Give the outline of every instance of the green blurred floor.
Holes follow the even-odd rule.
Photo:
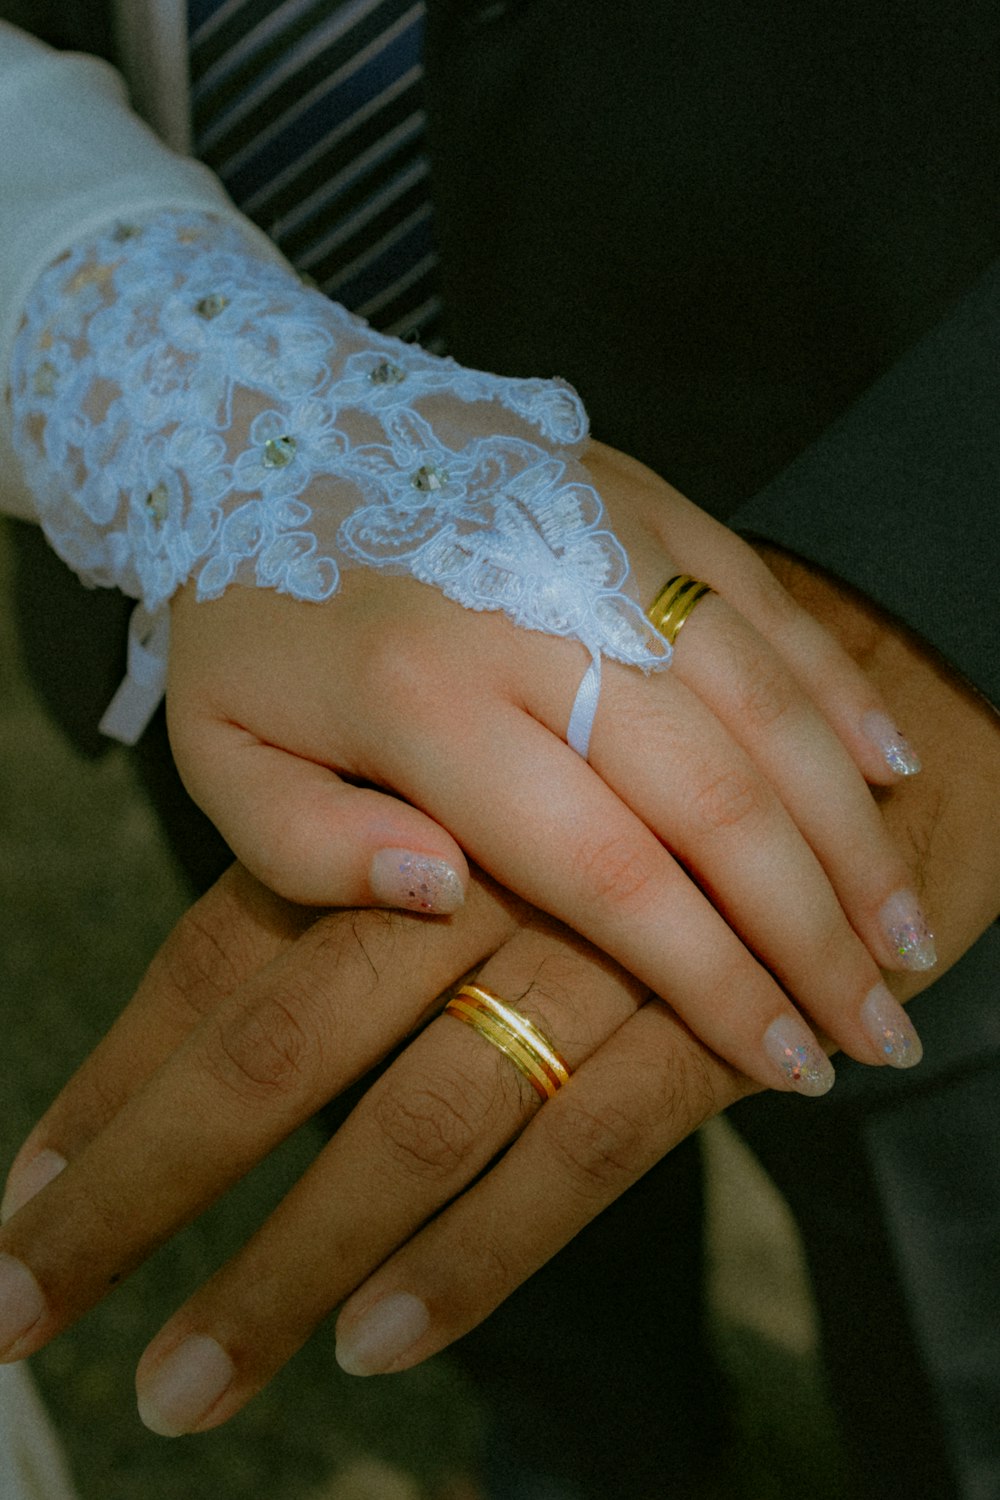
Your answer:
[[[303,1131],[209,1215],[171,1244],[101,1306],[36,1359],[33,1367],[67,1448],[81,1500],[419,1500],[443,1468],[459,1464],[473,1445],[477,1419],[474,1403],[444,1359],[408,1375],[354,1382],[337,1371],[327,1331],[322,1329],[284,1374],[237,1419],[216,1433],[169,1443],[146,1432],[135,1414],[131,1375],[140,1352],[171,1309],[246,1235],[310,1157],[315,1138]],[[9,548],[0,527],[0,1010],[5,1045],[0,1053],[0,1161],[7,1163],[38,1114],[108,1026],[184,905],[184,893],[120,751],[92,764],[75,757],[36,704],[21,672],[8,604]],[[837,1500],[843,1491],[815,1356],[815,1334],[798,1244],[769,1185],[723,1125],[711,1130],[713,1285],[720,1351],[737,1387],[743,1437],[724,1500],[781,1500],[802,1494],[803,1432],[808,1430],[810,1500]]]

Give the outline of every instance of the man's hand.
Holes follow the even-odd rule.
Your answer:
[[[910,998],[955,961],[998,916],[1000,900],[1000,715],[925,645],[852,590],[795,557],[762,544],[756,549],[793,598],[832,634],[879,688],[901,721],[918,726],[923,771],[903,788],[875,791],[887,826],[912,872],[914,884],[932,918],[941,964],[931,976],[894,975],[886,981],[898,998]]]
[[[183,922],[152,967],[136,999],[34,1131],[15,1162],[7,1193],[10,1218],[0,1237],[0,1265],[9,1275],[7,1358],[28,1354],[53,1336],[329,1096],[357,1077],[438,1007],[431,998],[481,962],[481,978],[547,1031],[575,1071],[571,1082],[542,1107],[519,1073],[478,1035],[446,1016],[435,1017],[374,1085],[301,1181],[248,1244],[180,1309],[149,1346],[138,1372],[141,1409],[150,1425],[166,1434],[211,1428],[241,1409],[339,1301],[338,1350],[345,1367],[358,1372],[397,1370],[417,1363],[470,1328],[691,1129],[754,1087],[700,1044],[664,1004],[577,938],[476,878],[464,913],[444,921],[373,912],[317,916],[282,903],[236,867]],[[999,856],[993,836],[1000,785],[1000,735],[988,710],[888,622],[798,564],[777,559],[787,581],[875,673],[893,707],[918,714],[926,732],[924,776],[885,796],[885,814],[931,906],[944,965],[954,961],[995,915]],[[931,978],[914,974],[891,982],[910,995]]]

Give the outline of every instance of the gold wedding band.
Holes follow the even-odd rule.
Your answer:
[[[465,984],[446,1006],[444,1013],[453,1016],[469,1025],[512,1061],[543,1099],[552,1097],[570,1077],[570,1069],[546,1037],[526,1018],[490,991],[476,984]]]
[[[713,591],[709,585],[688,575],[681,574],[673,576],[658,594],[647,612],[647,617],[662,636],[672,645],[689,615],[700,600]]]

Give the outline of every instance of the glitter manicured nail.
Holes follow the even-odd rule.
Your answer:
[[[898,891],[886,902],[880,914],[880,920],[894,954],[903,968],[912,971],[924,971],[935,966],[937,958],[934,938],[915,895],[908,891]]]
[[[901,776],[910,776],[920,772],[921,762],[913,748],[888,716],[877,712],[869,712],[862,720],[862,730],[877,748],[892,771]]]
[[[354,1375],[370,1375],[384,1372],[425,1333],[430,1323],[429,1311],[420,1299],[408,1293],[397,1293],[382,1298],[347,1330],[337,1327],[335,1358],[346,1373]]]
[[[884,985],[879,984],[872,989],[861,1007],[860,1016],[863,1027],[885,1061],[891,1066],[904,1069],[918,1065],[923,1055],[923,1048],[915,1029],[902,1008]]]
[[[0,1354],[5,1354],[16,1345],[45,1314],[45,1299],[31,1271],[20,1261],[5,1253],[0,1253]]]
[[[158,1435],[173,1437],[191,1431],[213,1407],[232,1382],[235,1373],[232,1361],[217,1341],[204,1335],[192,1335],[183,1340],[155,1369],[151,1375],[143,1377],[137,1393],[139,1414],[144,1424]]]
[[[776,1065],[785,1081],[802,1094],[814,1097],[827,1093],[835,1081],[835,1072],[829,1060],[806,1025],[791,1015],[778,1017],[764,1034],[764,1047],[768,1056]]]
[[[463,885],[457,871],[444,860],[401,849],[384,849],[377,852],[372,861],[369,878],[372,892],[378,901],[388,906],[436,914],[449,914],[458,910],[464,903]]]

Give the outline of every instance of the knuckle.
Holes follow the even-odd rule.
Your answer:
[[[488,1296],[490,1305],[497,1303],[503,1299],[516,1283],[517,1279],[510,1259],[504,1248],[494,1237],[482,1242],[479,1257],[481,1278]]]
[[[127,1101],[130,1091],[130,1081],[122,1075],[120,1069],[109,1069],[96,1065],[96,1057],[92,1056],[73,1082],[74,1095],[72,1107],[77,1119],[85,1120],[92,1125],[112,1120]]]
[[[680,1047],[670,1058],[662,1079],[662,1099],[659,1113],[664,1125],[670,1129],[671,1138],[679,1132],[685,1133],[701,1124],[713,1115],[718,1107],[717,1082],[713,1069],[717,1064],[710,1065],[706,1054],[692,1038],[687,1045]]]
[[[419,967],[423,954],[433,945],[435,930],[413,920],[409,913],[386,909],[374,909],[333,911],[314,923],[302,948],[302,960],[296,967],[296,980],[306,1004],[320,1002],[326,1007],[332,1024],[343,1008],[336,1003],[336,997],[350,995],[356,1004],[374,995],[387,976],[402,964],[407,973]]]
[[[411,617],[404,628],[388,629],[384,627],[372,633],[367,645],[365,680],[371,690],[377,692],[379,702],[395,710],[403,708],[411,714],[429,699],[433,700],[441,693],[442,681],[440,638]]]
[[[224,943],[212,922],[207,920],[197,905],[184,914],[169,936],[163,948],[151,966],[147,978],[193,1019],[199,1020],[212,1010],[239,982],[243,966],[238,926],[228,933]]]
[[[63,1207],[63,1225],[68,1237],[66,1242],[75,1244],[80,1252],[73,1257],[70,1283],[57,1274],[46,1288],[49,1310],[60,1320],[72,1316],[81,1307],[78,1298],[95,1299],[133,1270],[143,1254],[135,1242],[135,1224],[141,1220],[142,1208],[130,1195],[124,1201],[120,1186],[101,1181],[99,1175],[91,1174],[84,1193],[79,1188]]]
[[[655,677],[636,681],[627,667],[618,666],[616,671],[609,672],[607,694],[610,711],[607,720],[599,714],[595,727],[595,744],[600,745],[602,735],[613,726],[615,735],[667,763],[690,749],[690,729],[679,714],[665,712],[663,697]],[[617,667],[612,661],[608,666]]]
[[[578,849],[575,865],[591,898],[624,909],[640,906],[654,883],[654,865],[651,853],[627,837],[616,838],[584,841]]]
[[[782,633],[797,624],[801,618],[801,608],[767,565],[761,564],[756,583],[753,618],[762,633]]]
[[[642,1135],[640,1121],[612,1100],[585,1105],[565,1094],[560,1101],[560,1108],[540,1111],[535,1124],[545,1132],[548,1146],[566,1178],[586,1196],[606,1198],[620,1191],[632,1180]]]
[[[708,831],[713,832],[744,824],[762,810],[765,804],[764,788],[756,779],[740,772],[729,771],[721,774],[703,785],[696,794],[694,804],[700,821]]]
[[[739,714],[753,728],[766,729],[772,726],[789,711],[795,697],[795,691],[792,681],[779,665],[766,662],[758,658],[750,667],[739,693]]]
[[[320,976],[323,989],[334,992],[345,979],[356,986],[362,973],[366,971],[371,990],[378,984],[380,971],[391,961],[388,951],[392,947],[402,925],[399,913],[377,909],[362,911],[337,911],[320,918],[310,931],[308,939],[309,972]]]
[[[467,1080],[441,1079],[384,1088],[376,1106],[376,1120],[391,1154],[406,1170],[425,1178],[446,1179],[467,1165],[477,1149],[485,1109],[483,1098]]]
[[[257,1003],[234,1006],[222,1017],[209,1038],[206,1059],[213,1081],[221,1085],[241,1101],[258,1101],[297,1094],[320,1065],[319,1050],[315,1040],[309,1036],[289,1004],[277,995],[269,995]]]
[[[645,1074],[651,1108],[643,1140],[649,1155],[641,1166],[651,1165],[676,1144],[732,1103],[760,1089],[760,1085],[728,1063],[710,1053],[689,1033],[676,1027],[672,1046],[665,1049]]]
[[[815,974],[827,976],[839,976],[843,987],[842,993],[851,993],[855,988],[863,995],[870,987],[870,978],[860,942],[848,925],[840,908],[835,907],[827,913],[816,916],[810,924],[812,929],[807,936]],[[853,978],[855,969],[859,978]]]
[[[502,1223],[485,1225],[477,1218],[460,1238],[456,1247],[459,1257],[456,1264],[469,1269],[464,1288],[460,1285],[455,1289],[470,1305],[469,1310],[477,1323],[490,1310],[504,1300],[523,1278],[524,1272],[516,1263],[513,1244],[509,1242],[510,1229],[507,1225],[507,1237]]]

